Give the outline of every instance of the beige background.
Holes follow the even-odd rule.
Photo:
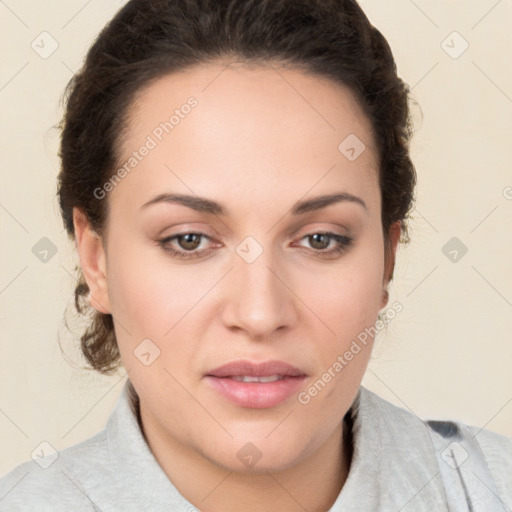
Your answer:
[[[425,119],[416,108],[417,128],[412,153],[419,176],[417,208],[414,213],[411,245],[400,253],[390,301],[399,300],[405,307],[381,337],[363,384],[390,401],[411,410],[423,418],[450,418],[512,436],[512,143],[512,1],[468,0],[461,2],[425,0],[361,0],[370,19],[388,39],[396,56],[399,73],[411,87]],[[96,33],[123,3],[112,0],[56,0],[48,2],[6,0],[0,3],[0,37],[3,50],[0,77],[2,185],[0,195],[2,262],[0,269],[0,312],[2,324],[0,346],[0,476],[29,457],[42,441],[48,441],[57,451],[87,438],[103,427],[125,380],[122,373],[109,379],[74,367],[60,354],[58,332],[69,361],[81,364],[74,337],[63,327],[63,313],[73,291],[72,267],[76,258],[63,230],[55,196],[55,180],[59,165],[57,156],[58,132],[50,128],[61,118],[59,99],[73,72],[77,70]],[[468,252],[454,264],[442,253],[442,248],[454,235],[468,247]],[[58,252],[44,264],[31,251],[40,238],[49,237]],[[40,52],[51,48],[50,36],[39,36],[45,30],[59,44],[54,53],[43,58],[31,48],[32,40]],[[470,47],[459,56],[466,40]]]

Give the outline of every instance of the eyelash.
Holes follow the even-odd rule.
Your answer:
[[[160,240],[158,240],[158,245],[161,247],[173,257],[185,260],[199,258],[204,255],[205,256],[210,253],[213,249],[204,249],[201,251],[181,251],[171,248],[169,245],[171,241],[183,236],[190,235],[197,235],[210,240],[210,236],[200,232],[186,232],[171,236]],[[339,244],[334,249],[326,250],[320,251],[322,250],[311,249],[316,257],[327,259],[343,253],[352,245],[353,239],[349,237],[331,232],[326,232],[321,231],[308,234],[302,237],[301,239],[312,237],[314,235],[324,235],[329,237],[329,243],[333,240]]]

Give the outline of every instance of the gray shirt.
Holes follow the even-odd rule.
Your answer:
[[[452,422],[426,422],[411,413],[388,402],[361,386],[349,413],[352,419],[353,455],[348,477],[336,501],[328,512],[357,511],[422,512],[457,511],[480,512],[512,512],[512,439],[484,430]],[[177,490],[155,459],[145,439],[138,420],[136,395],[128,379],[104,430],[84,441],[63,450],[51,458],[25,462],[0,479],[0,512],[31,511],[78,511],[127,512],[145,510],[152,512],[167,511],[193,512],[197,510]]]

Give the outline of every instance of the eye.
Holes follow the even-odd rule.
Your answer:
[[[314,251],[314,255],[321,258],[326,258],[333,257],[346,251],[352,245],[353,239],[346,236],[331,232],[319,232],[306,235],[300,240],[307,240],[313,249]],[[328,249],[332,244],[334,241],[334,246]]]
[[[197,250],[201,243],[202,239],[210,240],[210,237],[203,233],[199,232],[188,232],[185,233],[173,235],[158,241],[158,244],[167,252],[171,254],[171,256],[184,259],[196,258],[205,255],[213,249],[209,248]],[[173,246],[173,241],[179,247]]]
[[[158,241],[158,245],[173,257],[181,259],[191,259],[205,256],[213,250],[212,246],[200,249],[202,240],[212,241],[209,236],[200,232],[185,232],[187,233],[176,234],[165,238]],[[308,240],[312,249],[314,256],[322,258],[332,258],[346,251],[351,246],[353,239],[346,236],[331,232],[318,232],[309,234],[301,238],[301,240]],[[305,247],[301,244],[300,247]],[[333,247],[329,248],[332,244]]]

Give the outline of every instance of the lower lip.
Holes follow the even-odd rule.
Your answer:
[[[251,408],[270,408],[276,406],[298,392],[301,387],[303,382],[306,377],[288,377],[278,381],[264,383],[258,382],[243,382],[234,380],[230,378],[223,378],[211,376],[206,376],[205,379],[215,390],[232,402],[242,407]]]

